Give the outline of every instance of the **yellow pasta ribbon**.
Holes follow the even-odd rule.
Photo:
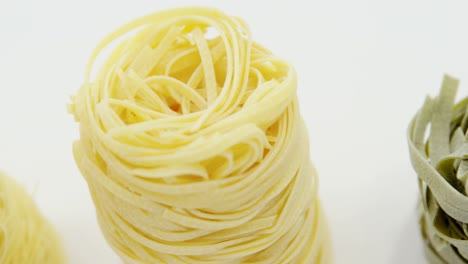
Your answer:
[[[4,174],[0,173],[0,264],[61,264],[65,263],[65,259],[61,242],[54,229],[43,217],[37,209],[32,199],[22,187]]]
[[[100,43],[92,54],[84,83],[70,105],[69,110],[80,124],[80,139],[74,143],[73,150],[77,165],[87,182],[97,210],[98,221],[108,242],[125,263],[243,263],[286,264],[331,263],[331,254],[327,227],[317,195],[317,174],[310,161],[307,132],[300,116],[296,94],[296,73],[292,66],[252,40],[250,32],[245,22],[215,9],[192,7],[157,12],[132,21],[113,32]],[[95,60],[105,47],[117,40],[121,39],[98,71],[94,73]]]

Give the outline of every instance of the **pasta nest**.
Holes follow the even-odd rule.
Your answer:
[[[0,263],[5,264],[20,264],[24,263],[33,264],[61,264],[65,263],[65,259],[63,250],[60,239],[52,225],[40,214],[33,200],[27,192],[17,183],[11,178],[0,172]]]
[[[160,12],[140,18],[111,33],[97,48],[92,56],[85,82],[73,100],[70,109],[80,123],[80,139],[74,143],[74,155],[82,174],[87,181],[96,206],[99,223],[108,242],[126,263],[326,263],[330,262],[327,229],[317,196],[317,175],[309,160],[307,134],[299,113],[296,91],[296,75],[292,66],[252,40],[250,32],[245,22],[214,9],[202,8],[184,8]],[[96,75],[91,78],[96,57],[109,44],[122,37]]]
[[[424,104],[412,121],[408,133],[408,140],[413,166],[419,177],[419,185],[421,197],[421,230],[425,243],[425,249],[428,260],[432,263],[466,263],[468,259],[468,200],[466,196],[468,188],[468,165],[467,156],[468,150],[466,141],[468,124],[468,97],[455,105],[455,98],[459,80],[449,76],[445,76],[440,95],[434,98],[427,97]]]

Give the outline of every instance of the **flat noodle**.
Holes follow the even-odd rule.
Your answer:
[[[88,66],[86,80],[70,106],[70,110],[80,124],[80,140],[75,142],[73,149],[77,165],[87,181],[97,210],[98,220],[108,242],[126,263],[263,263],[267,264],[304,263],[331,263],[331,253],[327,227],[317,195],[317,173],[310,162],[307,133],[299,112],[296,94],[296,73],[291,66],[251,40],[250,32],[244,22],[214,9],[204,8],[181,8],[151,14],[129,23],[109,35],[94,51]],[[111,54],[93,79],[91,75],[96,58],[105,47],[118,38],[136,29]],[[218,33],[211,36],[206,33],[212,29]]]
[[[65,264],[65,259],[64,254],[60,239],[51,224],[41,215],[29,194],[20,185],[4,174],[0,173],[0,263],[5,264],[45,264]]]
[[[458,80],[449,76],[445,76],[440,95],[433,99],[428,97],[423,106],[413,119],[408,130],[408,141],[411,160],[414,168],[419,177],[419,185],[421,196],[421,205],[423,209],[420,222],[422,235],[425,241],[425,252],[429,263],[445,264],[468,263],[468,200],[467,196],[468,186],[466,175],[468,160],[468,150],[465,135],[467,135],[466,117],[468,108],[468,99],[463,100],[457,104],[454,103],[458,85]],[[426,131],[430,125],[430,135],[426,141],[425,137]]]

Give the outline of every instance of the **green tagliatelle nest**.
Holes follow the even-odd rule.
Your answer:
[[[430,263],[448,263],[452,264],[467,263],[468,259],[468,199],[467,195],[468,185],[468,136],[467,132],[468,124],[468,97],[455,105],[455,98],[459,81],[446,75],[443,83],[440,95],[435,98],[427,98],[423,106],[411,122],[408,132],[408,139],[412,164],[419,177],[419,184],[421,196],[421,203],[424,210],[421,219],[421,229],[425,243],[426,255]],[[425,138],[426,130],[430,130],[429,137]]]

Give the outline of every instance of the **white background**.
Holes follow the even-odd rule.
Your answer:
[[[409,162],[405,134],[409,120],[422,103],[426,94],[436,95],[445,71],[462,79],[461,95],[468,94],[468,4],[464,1],[406,0],[378,1],[374,0],[310,1],[289,0],[285,1],[104,1],[0,0],[0,168],[25,185],[49,219],[55,224],[64,238],[70,264],[103,264],[119,262],[102,237],[96,223],[94,209],[85,182],[78,172],[71,154],[71,142],[78,138],[77,125],[66,111],[68,96],[76,92],[83,80],[85,64],[94,46],[105,34],[124,22],[150,12],[175,6],[208,4],[245,18],[250,25],[255,39],[294,64],[299,74],[299,90],[302,112],[309,129],[312,158],[320,174],[320,192],[332,230],[336,263],[366,264],[381,263],[424,263],[415,210],[417,196],[416,177]]]

